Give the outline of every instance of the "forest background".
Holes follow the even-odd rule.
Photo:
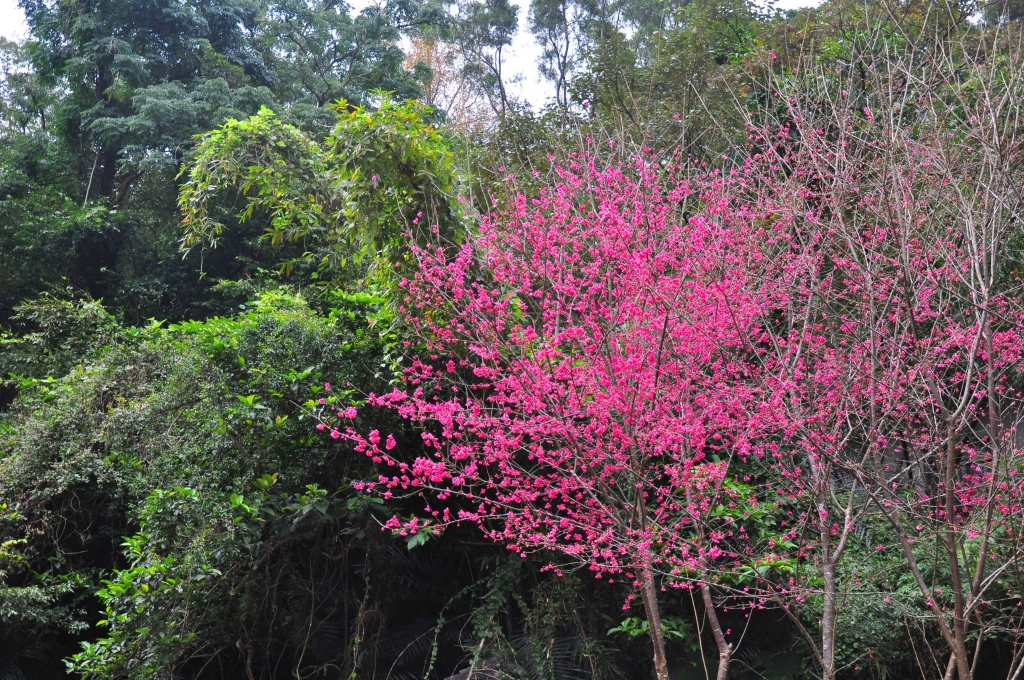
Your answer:
[[[25,39],[0,44],[0,678],[545,678],[1017,678],[1024,670],[1021,413],[1024,302],[1020,288],[1024,4],[838,0],[795,10],[733,0],[536,0],[522,9],[507,1],[388,0],[359,10],[328,0],[19,0],[28,25]],[[515,90],[509,46],[522,29],[537,41],[538,68],[553,96],[534,109]]]

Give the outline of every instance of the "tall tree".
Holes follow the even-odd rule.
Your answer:
[[[439,10],[417,0],[393,0],[368,6],[355,15],[347,3],[336,0],[278,0],[269,5],[267,37],[272,46],[278,93],[284,101],[308,105],[323,112],[329,125],[331,116],[326,107],[339,99],[345,99],[356,104],[364,103],[369,90],[380,89],[391,92],[400,100],[418,97],[421,92],[412,74],[404,69],[405,56],[399,44],[402,37],[412,30],[443,21],[444,17]]]
[[[466,69],[466,60],[454,44],[440,40],[437,35],[429,34],[413,40],[406,62],[407,69],[418,72],[423,91],[423,102],[433,109],[436,114],[442,116],[445,125],[466,132],[487,127],[494,119],[483,92],[476,86]]]
[[[570,78],[579,58],[580,27],[577,22],[574,4],[566,0],[534,0],[530,6],[530,29],[542,49],[541,73],[555,84],[555,98],[559,106],[563,108],[568,106]]]
[[[511,100],[506,86],[508,77],[505,68],[504,51],[512,42],[518,27],[518,7],[507,0],[474,0],[458,4],[453,31],[453,39],[463,52],[466,59],[466,70],[486,95],[495,114],[504,115],[510,108]]]
[[[252,38],[260,6],[244,0],[180,3],[167,0],[139,3],[116,0],[57,2],[22,0],[31,31],[35,67],[40,76],[68,87],[56,126],[68,143],[88,149],[94,160],[85,192],[110,199],[114,204],[122,204],[149,164],[169,159],[172,164],[179,162],[189,138],[227,116],[238,116],[247,108],[270,102],[270,91],[258,89],[274,79]]]

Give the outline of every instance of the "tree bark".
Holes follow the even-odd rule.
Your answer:
[[[664,643],[664,638],[657,596],[656,586],[649,553],[645,558],[641,575],[642,579],[641,594],[649,627],[652,642],[654,662],[657,680],[669,680],[669,676]]]
[[[955,654],[951,654],[948,661],[946,671],[943,677],[946,680],[952,680],[957,668],[956,659]]]
[[[719,653],[719,663],[716,678],[720,680],[727,680],[732,651],[732,645],[726,639],[714,607],[713,600],[709,584],[705,581],[700,585],[705,608],[711,628]]]
[[[971,674],[968,662],[965,640],[966,633],[962,577],[957,550],[957,539],[953,524],[955,499],[954,492],[957,468],[956,463],[956,452],[957,434],[953,422],[947,422],[947,446],[946,454],[944,519],[945,525],[945,541],[950,567],[954,604],[953,629],[954,648],[952,650],[956,657],[959,680],[971,680]]]
[[[824,601],[822,619],[822,680],[833,680],[835,673],[835,650],[834,646],[837,603],[837,598],[835,574],[835,565],[831,559],[826,559],[824,565]]]
[[[821,646],[822,680],[833,680],[835,673],[835,651],[834,646],[837,611],[837,590],[835,572],[835,561],[832,554],[831,539],[831,528],[828,521],[828,515],[826,502],[823,498],[819,498],[816,509],[818,516],[824,584],[823,589],[822,637]],[[822,486],[828,481],[821,481]]]

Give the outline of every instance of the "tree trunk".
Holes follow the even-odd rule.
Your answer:
[[[650,556],[646,555],[642,571],[642,581],[641,594],[649,627],[652,642],[654,662],[657,680],[669,680],[669,676],[664,644],[664,638],[659,609],[656,586]]]
[[[835,567],[831,560],[826,560],[824,568],[824,602],[822,620],[822,680],[833,680],[835,673],[835,651],[834,647],[837,597],[836,598]]]
[[[955,654],[951,654],[948,661],[946,671],[943,677],[944,680],[952,680],[957,669],[956,658]]]
[[[835,673],[835,651],[834,646],[837,611],[837,591],[835,573],[835,562],[831,553],[831,530],[828,520],[827,507],[824,500],[819,500],[817,510],[819,517],[819,531],[821,544],[824,585],[823,589],[822,638],[821,646],[822,680],[833,680]]]
[[[700,585],[705,608],[711,628],[719,653],[719,664],[716,679],[721,680],[727,680],[731,660],[732,646],[726,639],[714,607],[713,600],[709,584],[705,581]]]
[[[965,624],[963,588],[956,536],[953,524],[954,520],[954,489],[957,471],[956,460],[957,433],[953,422],[947,422],[947,431],[944,516],[945,528],[945,541],[949,562],[954,602],[953,631],[954,645],[953,652],[956,657],[959,680],[971,680],[971,674],[968,662],[965,640],[966,628]]]

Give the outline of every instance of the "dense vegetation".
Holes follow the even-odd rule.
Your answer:
[[[533,0],[525,14],[507,0],[384,0],[359,11],[331,0],[20,0],[31,31],[24,43],[0,42],[0,678],[511,678],[527,680],[737,678],[1017,678],[1024,667],[1024,453],[1016,427],[1024,410],[1024,294],[1020,279],[1024,208],[1024,9],[1016,3],[830,0],[815,8],[783,11],[741,0]],[[534,109],[512,95],[506,53],[520,24],[537,39],[553,99]]]

